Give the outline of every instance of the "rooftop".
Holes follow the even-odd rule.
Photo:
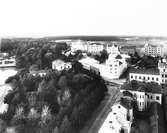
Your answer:
[[[66,62],[60,59],[58,59],[51,62],[58,64],[56,65],[60,65]]]
[[[136,82],[131,81],[130,83],[126,83],[128,82],[124,83],[125,84],[121,86],[122,91],[123,90],[136,91],[142,92],[155,93],[162,93],[162,87],[159,85],[155,83],[148,83],[140,82],[134,81]]]
[[[87,58],[84,58],[78,61],[81,63],[94,64],[99,64],[99,61],[95,60],[96,59],[89,57],[85,57]]]
[[[122,90],[137,91],[141,92],[156,93],[162,93],[162,87],[159,85],[155,83],[150,83],[138,82],[134,83],[133,81],[129,83],[124,83],[123,87],[122,85],[121,88]]]
[[[129,73],[133,73],[144,74],[155,75],[159,75],[159,69],[157,68],[141,69],[134,68],[130,68]]]

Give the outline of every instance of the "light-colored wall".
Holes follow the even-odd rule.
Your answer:
[[[151,82],[155,82],[159,84],[161,83],[161,76],[159,75],[155,75],[145,74],[133,73],[129,73],[129,79],[130,81],[135,80],[142,82],[142,81]],[[145,76],[145,81],[144,79]],[[133,79],[132,77],[133,75]],[[158,78],[158,82],[157,80]]]

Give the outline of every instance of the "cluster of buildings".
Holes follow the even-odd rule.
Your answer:
[[[126,95],[126,98],[130,99],[131,98],[132,99],[128,101],[132,101],[136,103],[136,109],[139,111],[147,111],[150,107],[150,105],[154,102],[161,104],[162,104],[162,96],[163,94],[161,85],[167,83],[167,59],[163,58],[160,58],[158,64],[158,68],[144,69],[131,68],[129,72],[129,74],[128,81],[121,86],[120,92],[124,94],[128,94],[130,95]],[[131,125],[133,120],[133,106],[131,109],[124,106],[121,102],[112,106],[112,110],[107,117],[100,130],[99,129],[99,133],[119,133],[123,132],[126,133],[130,133],[131,129]],[[144,47],[145,56],[146,55],[154,57],[163,57],[163,47],[161,46],[154,46],[147,43],[146,43]],[[112,60],[110,64],[109,62],[111,61],[107,60],[105,65],[109,64],[112,66],[116,60]],[[120,59],[120,55],[115,57],[118,57],[115,59]],[[127,119],[128,115],[130,119]],[[125,98],[125,95],[124,96],[121,98]]]
[[[87,41],[87,42],[79,40],[75,40],[77,41],[72,41],[70,45],[71,47],[71,51],[75,51],[79,50],[87,52],[93,54],[97,54],[104,50],[108,51],[106,52],[110,54],[111,53],[116,53],[119,49],[119,47],[117,45],[109,43],[105,44],[103,43],[105,42],[95,42],[89,41],[91,42]]]
[[[83,66],[83,68],[87,69],[88,70],[93,69],[103,77],[110,79],[118,79],[123,73],[127,68],[128,66],[128,62],[127,64],[126,59],[131,58],[127,55],[123,54],[121,54],[118,48],[118,46],[112,45],[111,49],[109,49],[113,52],[110,52],[108,59],[105,62],[105,63],[100,64],[98,61],[92,58],[88,57],[84,58],[79,61]]]
[[[158,63],[158,67],[157,68],[145,69],[140,69],[132,68],[129,73],[129,79],[130,81],[134,80],[148,82],[155,82],[159,84],[166,84],[167,82],[167,59],[163,58],[164,59],[160,59]]]

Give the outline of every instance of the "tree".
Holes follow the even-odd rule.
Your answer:
[[[67,116],[64,116],[63,120],[60,127],[60,133],[72,133],[72,130],[70,121],[69,121]]]
[[[67,80],[66,76],[62,76],[59,78],[58,85],[61,89],[65,89],[66,86],[67,88]]]
[[[56,126],[53,131],[52,133],[60,133],[59,130],[60,129]]]
[[[1,119],[0,120],[0,133],[4,133],[6,129],[7,125],[6,122]]]

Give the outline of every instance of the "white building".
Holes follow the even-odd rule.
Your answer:
[[[101,64],[100,66],[100,70],[101,76],[111,79],[118,79],[123,73],[127,68],[127,64],[126,59],[128,57],[123,56],[125,55],[119,54],[120,55],[114,54],[110,54],[108,59],[107,59],[105,64]]]
[[[94,54],[100,53],[104,48],[104,46],[102,44],[98,43],[92,43],[88,45],[87,46],[87,52]]]
[[[79,40],[75,40],[71,42],[71,51],[75,51],[79,50],[83,51],[87,51],[87,42],[85,41]]]
[[[161,84],[161,77],[158,69],[145,69],[147,70],[143,69],[138,69],[132,68],[129,73],[129,79],[130,81],[134,80],[142,82],[144,81],[147,82],[155,82],[159,84]]]
[[[100,66],[99,61],[95,60],[96,59],[89,57],[85,57],[87,58],[84,58],[78,61],[82,64],[82,65],[84,69],[92,71],[96,73],[96,74],[100,74],[100,69],[99,71]]]
[[[110,54],[118,54],[116,55],[120,54],[119,47],[116,45],[115,44],[111,45],[107,44],[106,49],[106,51]]]
[[[120,133],[122,129],[124,132],[125,133],[130,133],[131,129],[131,125],[133,120],[133,108],[128,108],[125,106],[120,102],[115,104],[111,107],[111,111],[108,115],[106,119],[103,124],[98,133]]]
[[[140,111],[144,111],[148,109],[150,104],[153,102],[159,102],[157,103],[162,104],[162,96],[161,87],[155,84],[152,84],[152,87],[151,85],[149,86],[143,86],[142,82],[141,84],[134,88],[132,88],[130,83],[128,84],[124,84],[124,86],[122,86],[121,91],[121,92],[128,91],[133,94],[133,96],[135,99],[137,103],[138,110]]]
[[[59,60],[54,60],[52,63],[52,69],[60,71],[64,70],[68,70],[68,69],[72,68],[72,66],[70,62],[64,62],[63,60],[57,59]]]
[[[159,60],[158,67],[160,74],[162,84],[167,84],[167,63],[166,59],[161,59],[163,60]]]
[[[163,50],[162,46],[156,46],[146,43],[144,47],[145,55],[153,56],[154,57],[159,56],[163,56]]]
[[[75,51],[79,50],[88,52],[94,54],[100,53],[104,48],[104,45],[103,44],[94,42],[94,43],[89,42],[80,40],[75,40],[77,41],[72,41],[71,44],[71,51]]]

